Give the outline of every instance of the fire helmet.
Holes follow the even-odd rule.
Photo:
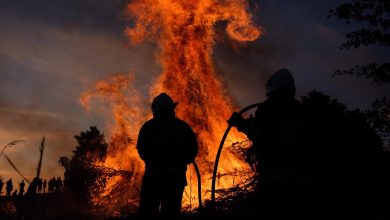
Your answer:
[[[161,93],[153,99],[152,105],[151,107],[153,112],[157,112],[161,110],[168,109],[174,109],[178,103],[172,101],[174,100],[170,97],[170,96],[165,93]]]
[[[295,91],[296,87],[295,86],[295,81],[293,77],[290,72],[286,69],[280,69],[280,70],[274,73],[268,81],[266,85],[267,94],[270,94],[278,90],[288,90],[296,92]]]

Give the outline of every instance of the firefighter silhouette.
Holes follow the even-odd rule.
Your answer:
[[[186,173],[187,165],[191,163],[196,157],[198,150],[197,140],[195,134],[187,123],[175,117],[175,108],[177,104],[173,102],[172,98],[165,93],[162,93],[153,99],[152,106],[153,118],[145,123],[140,130],[137,145],[138,152],[141,158],[145,163],[145,171],[142,183],[141,190],[140,207],[139,212],[141,216],[147,219],[154,219],[159,217],[166,218],[176,218],[180,215],[182,197],[184,189],[186,185]]]
[[[257,191],[262,208],[262,215],[267,218],[278,218],[277,215],[287,215],[290,208],[299,206],[299,200],[305,196],[304,190],[309,181],[308,171],[309,165],[308,145],[306,140],[307,134],[306,130],[305,115],[300,103],[295,98],[295,83],[293,77],[287,69],[281,69],[272,75],[266,84],[267,98],[257,109],[254,117],[245,119],[237,113],[233,113],[228,123],[247,135],[254,143],[257,166],[257,174],[258,186]]]

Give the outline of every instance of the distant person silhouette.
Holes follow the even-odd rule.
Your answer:
[[[56,183],[56,180],[54,176],[52,179],[51,178],[48,184],[49,184],[49,192],[54,192]]]
[[[55,191],[57,192],[61,192],[63,187],[63,182],[61,178],[62,177],[58,177],[55,181]]]
[[[27,190],[26,195],[32,196],[37,194],[37,190],[39,183],[39,179],[38,177],[34,177],[33,181],[30,184]]]
[[[0,180],[0,196],[2,193],[2,191],[4,184],[2,177]]]
[[[18,195],[17,191],[18,192],[16,189],[12,194],[12,197],[17,197]]]
[[[308,136],[305,115],[301,105],[295,98],[295,82],[293,77],[289,71],[285,69],[281,69],[272,75],[266,84],[267,99],[261,103],[256,111],[255,116],[247,119],[235,112],[228,121],[228,123],[247,135],[254,142],[255,153],[257,164],[257,174],[258,186],[257,191],[261,205],[258,207],[262,208],[261,213],[266,219],[283,218],[289,216],[293,216],[303,201],[308,187],[309,179],[308,171],[309,165]]]
[[[9,196],[7,197],[11,196],[11,191],[12,193],[13,187],[12,178],[10,179],[6,182],[6,196]]]
[[[24,194],[25,188],[24,190],[25,184],[23,179],[19,184],[19,194],[22,196]]]
[[[39,178],[38,182],[38,186],[37,189],[38,193],[41,193],[42,192],[42,188],[43,184],[42,178]]]
[[[46,193],[47,182],[46,179],[43,181],[43,193]]]
[[[49,179],[48,184],[48,192],[52,192],[53,190],[53,179]]]
[[[166,219],[175,219],[179,217],[181,209],[181,204],[183,192],[186,185],[186,173],[187,165],[191,163],[196,157],[198,150],[197,140],[195,134],[187,123],[175,117],[175,108],[177,104],[173,102],[172,98],[165,93],[162,93],[153,99],[151,108],[153,113],[153,118],[145,123],[140,130],[137,145],[138,152],[140,156],[145,163],[145,171],[141,187],[140,206],[139,210],[140,216],[146,219],[155,219],[159,217]]]

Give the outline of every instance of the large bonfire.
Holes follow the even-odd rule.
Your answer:
[[[249,6],[246,0],[134,0],[126,6],[126,15],[134,21],[134,26],[126,28],[125,33],[132,44],[138,44],[148,40],[156,42],[158,47],[158,61],[162,67],[163,71],[155,81],[150,89],[151,98],[163,91],[169,94],[179,103],[176,113],[178,117],[189,123],[197,134],[200,150],[196,160],[202,176],[202,194],[206,200],[210,198],[211,180],[213,165],[220,139],[226,127],[226,121],[235,108],[230,98],[226,95],[222,81],[216,73],[212,57],[213,47],[216,42],[216,26],[225,26],[227,36],[231,39],[240,42],[247,42],[256,40],[261,34],[261,29],[252,22],[252,16],[249,12]],[[109,180],[102,194],[96,196],[95,202],[105,206],[110,212],[118,212],[113,207],[136,206],[139,194],[138,190],[142,179],[143,163],[138,156],[135,146],[139,129],[143,122],[150,118],[149,108],[144,106],[140,97],[133,85],[134,79],[133,74],[113,74],[106,79],[97,82],[94,88],[82,94],[81,101],[86,108],[90,107],[92,98],[109,103],[111,116],[109,128],[110,141],[109,154],[103,166],[111,167],[118,170],[128,170],[132,175],[127,177],[119,176]],[[226,149],[220,162],[218,188],[230,188],[241,182],[236,179],[244,179],[249,177],[252,173],[248,164],[238,155]],[[197,201],[196,180],[192,166],[188,173],[189,187],[187,187],[183,201],[186,206],[196,207]],[[245,137],[238,133],[232,133],[226,144],[229,145],[244,140]]]

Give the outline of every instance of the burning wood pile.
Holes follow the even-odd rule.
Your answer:
[[[151,41],[156,43],[158,48],[157,60],[161,65],[163,70],[159,77],[153,81],[150,90],[151,97],[161,92],[166,92],[179,102],[177,109],[177,116],[190,124],[197,134],[200,150],[196,162],[199,166],[203,188],[202,194],[206,200],[210,198],[211,175],[219,141],[226,127],[226,120],[236,108],[230,97],[226,95],[224,86],[215,68],[212,56],[214,44],[222,37],[217,35],[217,26],[225,26],[226,37],[240,43],[246,43],[255,40],[261,36],[263,30],[253,23],[247,0],[222,1],[218,0],[184,1],[180,0],[157,1],[147,0],[136,0],[128,4],[125,11],[126,15],[134,22],[133,26],[127,28],[125,32],[132,44],[139,44],[145,41]],[[105,79],[98,81],[94,87],[83,93],[80,100],[87,109],[110,115],[108,119],[109,136],[111,137],[106,160],[102,163],[97,165],[130,172],[131,176],[116,175],[112,177],[112,172],[102,171],[102,175],[108,177],[104,192],[94,199],[97,204],[118,207],[138,199],[137,190],[129,190],[129,188],[139,188],[143,170],[143,165],[135,149],[135,142],[141,123],[150,118],[148,111],[150,107],[145,105],[134,84],[134,74],[114,74]],[[236,152],[233,147],[225,150],[220,163],[218,182],[218,188],[230,192],[240,185],[244,187],[244,180],[253,175],[253,171],[242,155]],[[184,204],[190,207],[197,207],[196,200],[192,195],[197,195],[197,187],[187,187],[185,193]],[[229,146],[245,140],[245,136],[234,131],[225,145]],[[110,104],[108,108],[100,108],[92,101],[96,100]],[[189,185],[196,186],[198,181],[192,176],[188,176]],[[188,173],[195,173],[192,167]]]

